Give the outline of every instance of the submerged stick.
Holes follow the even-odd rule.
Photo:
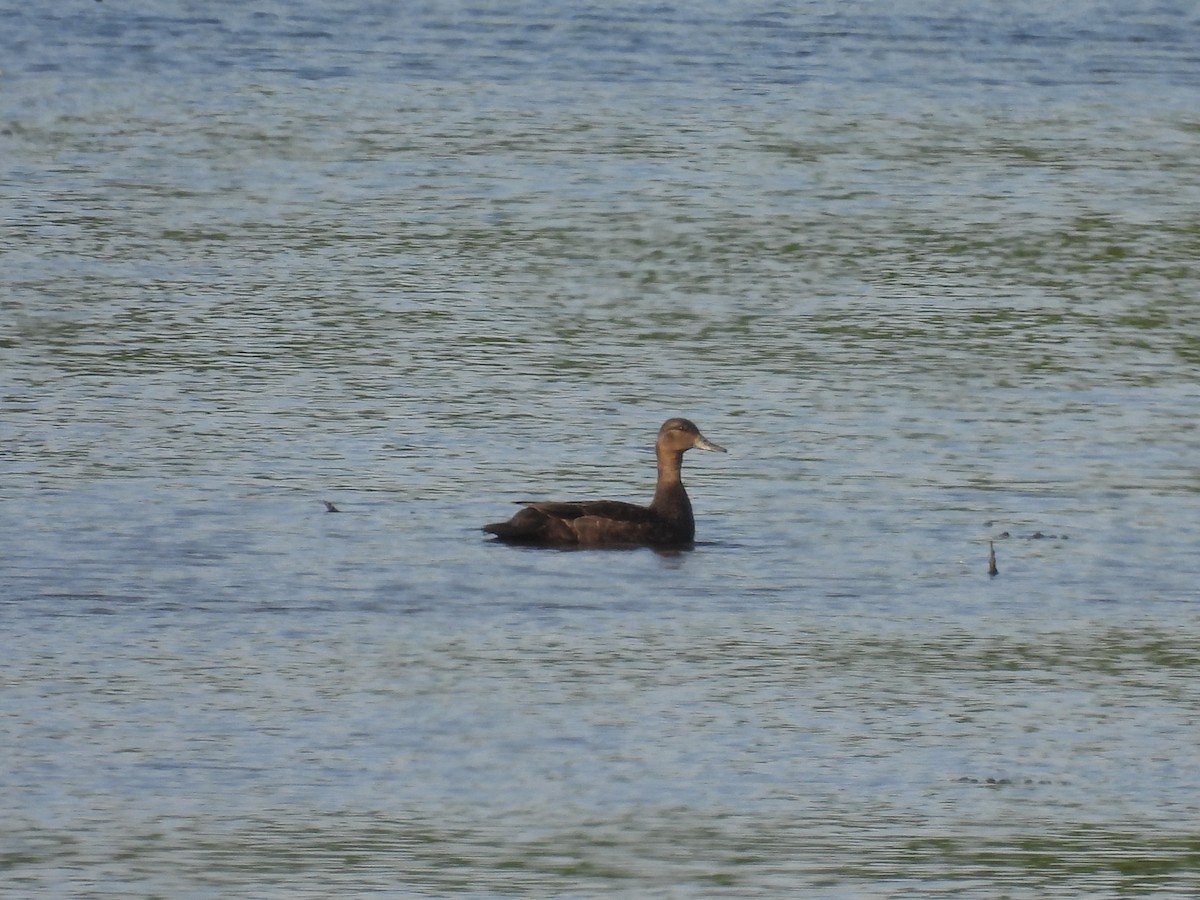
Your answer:
[[[993,541],[989,541],[989,565],[988,572],[989,576],[994,577],[998,574],[995,549]]]

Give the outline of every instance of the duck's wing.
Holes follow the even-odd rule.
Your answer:
[[[525,502],[526,508],[533,509],[548,516],[568,521],[587,517],[607,520],[615,522],[648,523],[656,521],[656,516],[648,508],[627,502],[607,500],[593,500],[589,501],[559,502]]]
[[[662,521],[647,508],[619,501],[598,500],[570,502],[526,502],[523,509],[508,521],[486,525],[483,530],[505,541],[558,546],[591,546],[654,543],[661,542]]]

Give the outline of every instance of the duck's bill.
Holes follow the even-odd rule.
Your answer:
[[[724,453],[728,452],[725,448],[712,442],[702,436],[698,436],[693,446],[694,448],[709,451],[720,452]]]

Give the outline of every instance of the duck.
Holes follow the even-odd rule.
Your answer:
[[[653,499],[648,506],[613,500],[593,500],[558,502],[522,502],[522,509],[509,520],[486,525],[481,529],[503,543],[566,548],[606,548],[646,546],[660,548],[686,548],[694,543],[695,525],[691,503],[681,479],[682,458],[685,452],[692,449],[725,453],[726,449],[705,438],[694,423],[684,417],[666,419],[659,430],[656,442],[657,482]]]

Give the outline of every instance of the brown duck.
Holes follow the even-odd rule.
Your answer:
[[[508,521],[486,525],[482,530],[496,536],[500,541],[532,545],[564,547],[625,547],[629,546],[686,547],[694,541],[695,527],[691,503],[680,478],[683,453],[690,449],[726,452],[723,448],[707,440],[690,420],[672,417],[661,426],[656,444],[658,478],[654,498],[648,507],[619,501],[603,500],[568,502],[525,502],[522,509]]]

